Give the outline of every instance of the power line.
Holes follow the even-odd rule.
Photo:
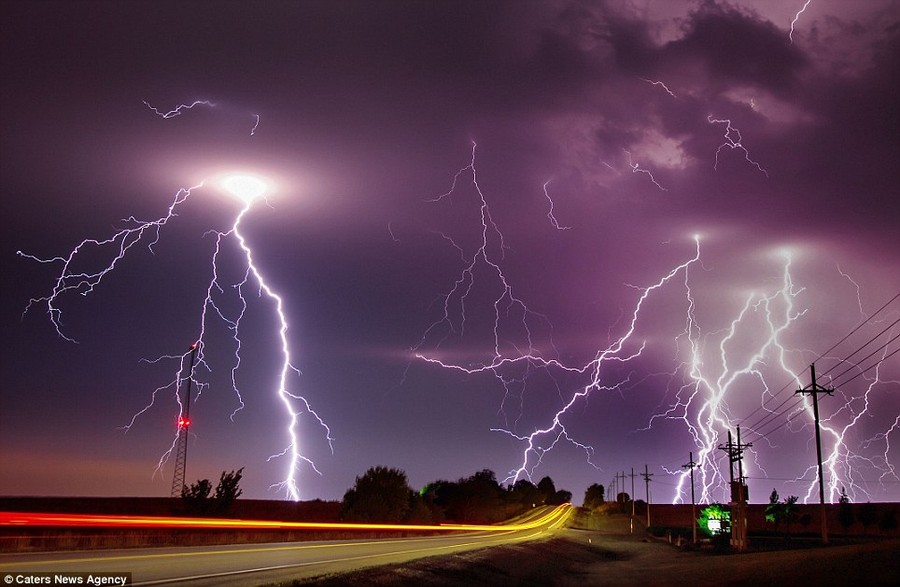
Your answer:
[[[773,409],[768,411],[765,415],[755,422],[751,424],[745,424],[748,418],[745,418],[742,424],[751,429],[755,429],[766,424],[770,420],[783,414],[777,410],[781,408],[792,399],[795,399],[793,395],[789,395],[781,403]],[[758,412],[763,406],[754,411],[754,413]]]
[[[848,333],[828,349],[818,356],[822,358],[847,340],[864,326],[868,324],[891,304],[900,297],[900,291],[877,310],[861,322]],[[825,375],[836,369],[838,365],[848,362],[850,358],[871,344],[900,322],[900,317],[841,360],[838,360],[834,367],[825,372]],[[772,410],[755,422],[746,426],[752,430],[765,425],[773,419],[782,415],[789,410],[778,412],[790,400],[790,396]],[[849,368],[839,375],[832,377],[832,381],[838,379],[849,372],[860,367],[859,365],[887,347],[890,343],[900,338],[900,335],[897,335]],[[875,367],[888,358],[896,354],[896,350],[882,358],[874,364],[867,367],[849,379],[842,381],[840,385],[845,385],[860,376],[865,372]],[[765,409],[766,400],[761,405],[742,420],[742,425],[761,410]],[[770,400],[774,400],[792,385],[791,381],[770,396]],[[797,416],[792,416],[785,423],[759,436],[762,438],[785,425]],[[790,409],[794,408],[799,402],[791,404]]]
[[[900,318],[899,318],[886,327],[880,332],[871,338],[852,353],[837,363],[833,367],[821,375],[825,376],[833,370],[837,368],[837,366],[845,362],[849,362],[850,357],[861,351],[876,340],[883,334],[892,328],[900,322]],[[892,340],[897,338],[896,336]],[[862,359],[860,362],[866,359]]]
[[[868,355],[859,361],[860,364],[877,354],[879,351],[883,350],[891,343],[900,338],[900,334],[897,334],[882,345],[874,350]],[[864,369],[860,369],[860,373],[850,379],[854,379],[864,372],[880,364],[884,359],[888,358],[897,352],[896,350],[891,353],[883,357],[874,364]],[[853,370],[859,368],[859,365],[853,365],[837,376],[832,377],[832,381],[835,381],[839,379],[844,375]],[[840,384],[842,384],[846,384],[846,380]]]
[[[767,411],[767,415],[761,419],[764,420],[771,416],[788,401],[789,401],[792,396],[788,396],[781,404],[772,410]],[[760,406],[743,419],[742,424],[743,424],[757,413],[765,408],[765,401],[763,401]],[[793,382],[789,382],[771,396],[773,400],[780,394],[789,388]],[[748,427],[757,427],[762,422],[758,422],[753,424],[748,425]]]
[[[784,420],[772,428],[764,432],[756,430],[751,430],[751,434],[756,435],[752,438],[755,440],[761,440],[766,438],[778,430],[788,425],[804,413],[804,410],[796,410],[794,409],[804,401],[802,399],[798,399],[791,405],[791,409],[785,412],[794,412]],[[774,414],[775,415],[780,416],[784,413]]]
[[[871,319],[875,317],[889,305],[899,298],[900,298],[900,291],[887,302],[870,316],[865,319],[840,340],[827,350],[820,354],[817,360],[822,358],[825,355],[829,353],[851,336],[857,331],[865,325],[870,323]]]

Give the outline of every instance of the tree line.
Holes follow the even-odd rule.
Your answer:
[[[537,485],[528,480],[521,479],[505,487],[498,482],[493,471],[485,469],[456,481],[438,480],[428,484],[418,492],[410,488],[405,471],[383,466],[370,467],[362,476],[356,477],[354,486],[346,491],[342,501],[342,518],[347,521],[382,523],[416,523],[429,524],[450,521],[459,523],[488,524],[509,519],[539,505],[556,505],[571,502],[572,492],[557,489],[549,476],[542,478]]]

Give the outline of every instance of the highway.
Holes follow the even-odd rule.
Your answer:
[[[278,543],[200,547],[123,549],[117,550],[1,554],[0,559],[0,575],[6,584],[21,584],[28,572],[73,573],[131,573],[132,585],[187,584],[193,586],[255,585],[350,571],[376,565],[399,563],[425,557],[448,554],[535,539],[562,527],[574,510],[570,505],[554,508],[538,508],[526,519],[509,525],[476,531],[454,532],[446,535],[368,540]]]

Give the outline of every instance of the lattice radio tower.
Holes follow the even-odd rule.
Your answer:
[[[171,497],[180,497],[185,486],[185,474],[187,458],[188,436],[191,421],[189,416],[191,401],[191,387],[194,365],[197,349],[199,343],[194,343],[190,348],[190,365],[186,379],[185,393],[181,413],[177,421],[178,433],[176,444],[176,458],[171,493]]]

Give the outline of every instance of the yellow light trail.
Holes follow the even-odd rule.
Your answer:
[[[269,529],[350,531],[359,530],[398,531],[416,530],[421,531],[470,532],[474,531],[491,532],[506,532],[532,529],[554,522],[560,522],[572,504],[563,504],[530,521],[512,524],[487,525],[465,524],[442,524],[438,525],[404,524],[300,522],[205,518],[185,518],[146,516],[113,516],[81,514],[22,512],[0,512],[0,527],[83,527],[148,528],[208,528],[262,530]]]

